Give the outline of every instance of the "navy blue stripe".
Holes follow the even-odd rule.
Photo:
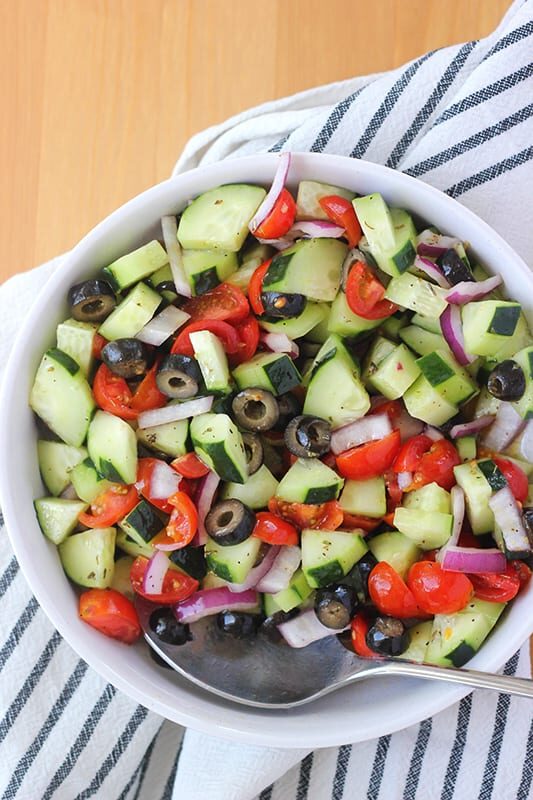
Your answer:
[[[173,793],[174,786],[179,762],[182,750],[185,734],[181,740],[179,748],[172,768],[167,780],[162,796],[161,800],[171,800]]]
[[[511,697],[507,694],[499,694],[495,715],[494,728],[485,765],[480,791],[478,796],[478,800],[490,800],[493,794],[494,785],[497,772],[499,758],[505,732]],[[504,675],[513,675],[516,671],[519,659],[518,651],[506,664],[504,670]]]
[[[17,561],[14,555],[8,566],[0,578],[0,597],[2,597],[5,593],[11,584],[13,579],[17,574],[19,570],[19,566]]]
[[[263,790],[260,795],[259,800],[271,800],[273,791],[273,784]]]
[[[477,41],[470,41],[463,45],[459,50],[448,66],[427,100],[419,110],[411,124],[403,134],[391,152],[385,165],[395,169],[399,162],[429,119],[452,85],[464,66],[470,54],[477,45]]]
[[[277,141],[271,148],[269,148],[268,152],[280,152],[283,147],[286,143],[290,136],[290,132]]]
[[[5,523],[2,511],[0,508],[0,527],[4,526]]]
[[[510,32],[501,38],[491,49],[484,58],[483,62],[496,53],[513,45],[530,36],[533,32],[533,22],[531,20]]]
[[[352,750],[352,745],[344,745],[339,747],[336,765],[335,775],[333,781],[332,800],[342,800],[348,768],[350,758]]]
[[[16,720],[49,664],[62,640],[58,632],[55,631],[33,667],[0,723],[0,743],[4,740]]]
[[[334,108],[310,149],[310,152],[322,152],[326,147],[334,133],[337,129],[351,106],[356,99],[367,86],[363,86],[337,104]]]
[[[41,800],[49,800],[55,791],[69,775],[75,765],[77,760],[89,742],[100,720],[106,711],[116,693],[115,688],[108,684],[84,722],[82,728],[75,741],[72,745],[67,755],[55,773],[44,794]]]
[[[533,145],[524,150],[495,164],[490,166],[450,187],[445,192],[455,198],[506,173],[522,165],[533,158]]]
[[[374,761],[368,787],[366,800],[377,800],[380,790],[382,780],[386,763],[386,760],[391,740],[391,735],[381,737],[378,741]]]
[[[381,127],[390,113],[418,70],[426,60],[432,56],[435,51],[428,53],[420,59],[411,63],[409,67],[402,73],[400,77],[393,85],[376,111],[356,145],[350,154],[350,157],[357,158],[362,158]]]
[[[160,729],[159,729],[148,746],[143,757],[137,766],[120,795],[118,796],[117,800],[125,800],[138,777],[139,779],[136,791],[133,800],[137,798],[140,790],[145,772],[144,766],[147,760],[149,761],[155,745]],[[140,776],[139,773],[143,773]]]
[[[533,781],[533,721],[532,721],[529,732],[526,750],[526,755],[524,761],[520,784],[518,790],[516,800],[528,800],[531,796],[531,788]]]
[[[59,696],[38,733],[24,755],[19,761],[13,773],[4,795],[5,800],[12,800],[20,788],[29,769],[45,743],[54,727],[63,714],[73,696],[80,684],[88,668],[86,663],[80,660],[66,682]]]
[[[483,144],[528,120],[533,114],[533,104],[529,104],[511,115],[461,141],[403,171],[413,177],[418,177]]]
[[[126,800],[127,797],[139,776],[140,770],[141,772],[143,762],[141,761],[136,767],[124,788],[116,800]]]
[[[75,800],[85,800],[95,794],[100,788],[108,776],[111,770],[117,763],[129,745],[135,733],[148,714],[148,710],[142,706],[138,706],[128,722],[113,748],[100,767],[95,774],[89,786],[80,793]]]
[[[18,619],[15,625],[11,631],[4,645],[0,650],[0,670],[4,667],[23,635],[26,629],[29,625],[37,612],[39,607],[35,597],[32,597]]]
[[[162,724],[161,726],[153,738],[152,741],[146,751],[141,763],[142,765],[141,773],[139,777],[139,782],[133,800],[139,800],[143,786],[143,783],[150,764],[151,758],[157,739],[161,730]]]
[[[453,743],[444,780],[441,800],[452,800],[457,777],[460,769],[467,740],[469,723],[471,714],[472,704],[472,696],[471,694],[461,700],[459,705],[456,729]]]
[[[420,723],[419,730],[411,759],[403,794],[403,800],[413,800],[416,794],[424,759],[431,733],[432,727],[432,719],[430,718]]]
[[[433,124],[432,128],[443,123],[463,112],[481,104],[512,88],[533,75],[533,63],[529,63],[514,72],[475,92],[448,107]]]
[[[301,761],[299,778],[296,795],[296,800],[307,800],[310,782],[311,771],[313,765],[314,755],[312,751]]]

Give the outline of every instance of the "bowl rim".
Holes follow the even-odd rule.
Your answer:
[[[227,160],[196,168],[172,177],[147,189],[118,208],[91,229],[63,259],[61,269],[56,269],[44,285],[18,333],[5,370],[0,396],[0,408],[5,412],[0,415],[0,492],[7,531],[18,562],[31,590],[51,622],[71,647],[100,675],[136,701],[167,719],[212,735],[253,744],[290,748],[338,746],[347,742],[366,741],[404,728],[441,711],[459,700],[471,691],[468,687],[446,686],[433,693],[429,704],[413,703],[397,721],[390,721],[386,726],[369,721],[364,730],[354,730],[349,739],[334,730],[318,735],[316,731],[304,734],[298,741],[283,741],[279,733],[260,731],[255,713],[237,715],[238,721],[232,723],[219,719],[206,718],[183,709],[169,708],[164,698],[152,689],[144,690],[133,680],[104,661],[91,647],[91,638],[86,631],[73,627],[52,602],[51,592],[39,573],[38,565],[31,557],[31,549],[22,531],[18,531],[16,486],[9,468],[8,450],[11,410],[15,410],[14,385],[27,338],[34,328],[33,314],[44,308],[46,303],[64,283],[62,272],[76,263],[86,249],[108,233],[123,214],[145,205],[148,200],[191,178],[209,178],[212,186],[218,185],[217,176],[227,172],[228,165],[257,168],[259,164],[272,171],[280,155],[272,153]],[[522,273],[526,281],[533,287],[533,276],[523,260],[499,234],[473,212],[431,185],[381,165],[337,155],[295,152],[292,157],[306,161],[305,171],[312,172],[312,163],[344,165],[348,173],[356,168],[367,178],[377,174],[394,188],[397,183],[420,197],[436,198],[440,204],[460,206],[462,214],[478,231],[492,239],[513,262],[513,271]],[[505,653],[472,659],[472,667],[480,660],[485,671],[495,671],[515,652],[533,631],[533,614],[529,626],[523,613],[524,621],[509,629]],[[249,716],[253,723],[243,724]],[[287,713],[282,711],[273,713],[280,716]],[[253,711],[243,705],[240,710]]]

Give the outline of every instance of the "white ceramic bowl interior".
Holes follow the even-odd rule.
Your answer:
[[[7,526],[19,563],[38,601],[56,628],[84,660],[115,686],[146,707],[175,722],[230,739],[280,747],[324,747],[370,739],[413,724],[452,704],[467,693],[467,688],[403,678],[371,679],[306,706],[289,711],[267,712],[228,702],[202,691],[173,672],[155,666],[143,644],[130,648],[99,635],[77,618],[76,594],[62,571],[55,547],[41,535],[31,501],[44,493],[37,466],[35,425],[27,400],[33,377],[44,348],[52,344],[56,325],[67,316],[66,291],[71,284],[88,277],[120,255],[159,235],[159,217],[180,211],[189,199],[218,184],[240,182],[270,184],[277,164],[277,155],[264,155],[223,162],[183,174],[150,189],[120,208],[96,227],[74,248],[41,292],[17,340],[5,374],[0,425],[0,489]],[[533,279],[523,260],[486,224],[451,198],[415,179],[374,164],[331,155],[294,154],[289,181],[294,186],[300,179],[314,179],[349,188],[359,193],[381,192],[391,204],[403,207],[470,243],[479,260],[493,272],[502,271],[509,296],[522,302],[531,324],[533,320]],[[533,630],[533,585],[516,601],[471,663],[471,667],[494,672],[515,652]]]

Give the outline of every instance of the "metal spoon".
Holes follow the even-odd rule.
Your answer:
[[[271,641],[262,631],[253,639],[239,640],[221,632],[216,626],[215,617],[207,617],[193,624],[193,640],[181,646],[165,644],[151,631],[149,620],[156,606],[137,596],[136,605],[147,642],[173,669],[205,690],[235,702],[267,709],[285,709],[305,704],[357,681],[374,676],[397,675],[446,681],[533,698],[533,680],[485,673],[473,670],[445,668],[386,659],[375,661],[361,659],[343,645],[337,636],[327,637],[301,649],[296,649]]]

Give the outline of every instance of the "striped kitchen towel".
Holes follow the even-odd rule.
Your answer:
[[[364,800],[471,800],[526,800],[533,795],[533,716],[530,702],[505,695],[476,692],[438,715],[400,732],[372,741],[309,753],[239,746],[169,724],[116,691],[83,663],[51,626],[27,588],[2,527],[0,531],[0,795],[3,800],[167,800]],[[176,167],[176,172],[218,160],[258,152],[288,150],[338,153],[383,163],[416,176],[448,192],[488,221],[533,265],[533,229],[528,199],[533,181],[533,0],[515,2],[496,31],[485,39],[429,53],[399,69],[322,87],[252,109],[191,139]],[[27,314],[36,290],[58,263],[54,262],[9,280],[0,290],[3,335],[0,345],[0,359],[6,358],[22,317]],[[527,646],[504,666],[508,674],[530,675]]]

